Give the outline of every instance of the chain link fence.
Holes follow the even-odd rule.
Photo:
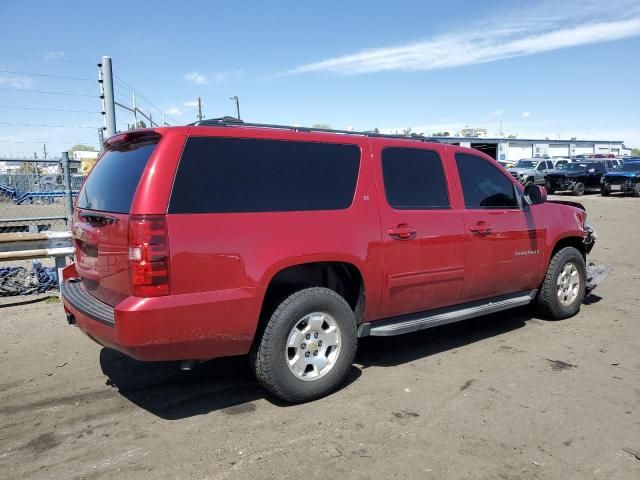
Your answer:
[[[47,250],[42,248],[42,241],[38,242],[38,252],[42,252],[42,258],[34,258],[33,242],[23,241],[30,234],[46,234],[50,232],[64,232],[70,230],[67,205],[70,201],[69,190],[76,196],[84,177],[80,172],[80,162],[68,162],[70,175],[65,175],[63,159],[38,160],[24,159],[0,159],[0,297],[41,293],[57,288],[57,268],[64,264],[64,257],[50,256]]]

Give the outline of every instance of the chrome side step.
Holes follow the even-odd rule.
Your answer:
[[[370,336],[390,336],[403,334],[437,326],[460,321],[513,308],[528,305],[536,297],[537,289],[488,299],[425,312],[421,312],[372,322],[367,322],[360,325],[358,332],[359,337]]]

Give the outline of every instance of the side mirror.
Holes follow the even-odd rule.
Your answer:
[[[526,186],[524,192],[525,196],[528,197],[530,205],[534,205],[541,204],[547,201],[547,192],[545,188],[541,186],[533,184],[529,184],[531,185]]]

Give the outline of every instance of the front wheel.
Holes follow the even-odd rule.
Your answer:
[[[572,190],[573,195],[576,196],[582,196],[585,192],[585,186],[582,182],[577,182],[574,186]]]
[[[255,374],[260,383],[273,394],[290,403],[298,403],[312,400],[325,396],[339,388],[348,375],[357,347],[357,327],[354,313],[344,298],[328,288],[313,287],[295,292],[283,301],[272,314],[252,355],[252,362]]]
[[[609,196],[611,192],[612,191],[608,188],[604,186],[602,186],[601,189],[601,195],[604,196]]]
[[[636,197],[640,197],[640,183],[636,183],[635,187],[634,185],[633,196]]]
[[[579,310],[585,296],[586,284],[586,272],[585,261],[581,253],[575,247],[565,247],[554,254],[549,264],[546,275],[537,297],[537,304],[542,314],[551,319],[564,319],[575,315]]]

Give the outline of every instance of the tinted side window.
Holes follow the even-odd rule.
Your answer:
[[[138,143],[121,145],[105,153],[92,170],[78,195],[77,206],[81,208],[117,213],[129,213],[134,194],[148,160],[158,143],[154,142]]]
[[[436,152],[418,149],[400,148],[385,148],[382,152],[382,167],[385,191],[387,200],[390,206],[396,209],[432,209],[449,208],[449,201],[446,181],[440,156]]]
[[[499,169],[483,159],[474,155],[457,153],[455,157],[461,181],[466,208],[514,208],[518,206],[514,185]]]
[[[292,141],[207,137],[193,137],[188,139],[177,171],[169,208],[170,213],[274,212],[279,211],[333,210],[349,208],[353,200],[360,162],[360,150],[358,146]]]

